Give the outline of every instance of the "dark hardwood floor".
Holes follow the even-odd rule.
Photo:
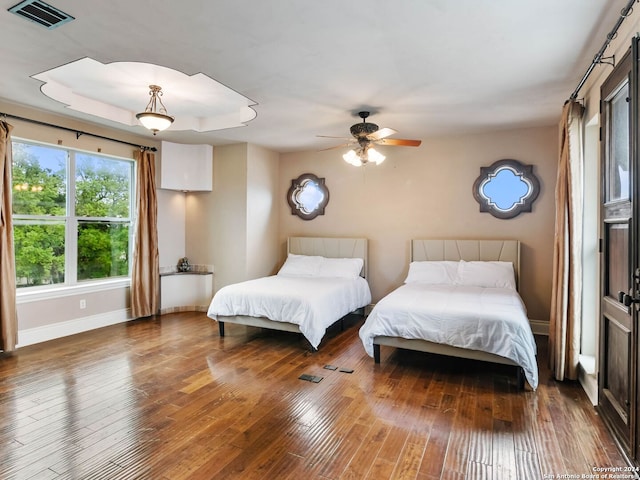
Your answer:
[[[345,331],[331,330],[318,352],[310,353],[299,335],[267,331],[228,324],[225,338],[219,338],[217,325],[201,313],[180,313],[118,325],[26,348],[0,358],[0,479],[15,479],[299,479],[549,479],[564,475],[594,475],[596,467],[624,467],[626,463],[579,385],[553,382],[547,367],[546,339],[539,339],[540,386],[537,391],[519,391],[511,368],[383,348],[380,366],[365,354],[357,333],[362,319],[350,318]],[[303,373],[324,377],[318,384],[298,379]],[[328,364],[338,367],[336,371],[323,368]]]

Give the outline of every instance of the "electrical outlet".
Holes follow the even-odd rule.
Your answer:
[[[81,299],[80,302],[80,309],[85,309],[86,307],[86,301],[85,299]]]

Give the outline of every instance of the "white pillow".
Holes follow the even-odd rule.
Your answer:
[[[461,261],[459,269],[459,285],[486,287],[495,288],[509,288],[515,290],[516,286],[513,264],[511,262],[495,261]]]
[[[408,274],[405,283],[420,283],[430,285],[453,285],[457,283],[458,273],[458,266],[459,262],[455,261],[415,261],[410,263]]]
[[[364,263],[363,258],[330,258],[322,257],[322,262],[321,260],[318,276],[323,277],[357,278],[361,273]]]
[[[279,271],[277,275],[290,276],[317,276],[319,272],[322,260],[322,256],[309,256],[292,254],[290,253],[285,262]]]

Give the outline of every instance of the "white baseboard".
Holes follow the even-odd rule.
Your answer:
[[[594,406],[598,404],[598,387],[596,375],[587,371],[581,363],[578,368],[579,382],[586,393],[589,399]]]
[[[542,320],[528,319],[531,326],[532,332],[536,335],[540,335],[549,336],[549,322]]]
[[[18,331],[18,348],[51,340],[107,326],[125,322],[131,320],[130,309],[123,309],[96,315],[66,321],[44,326],[27,329]]]
[[[198,306],[177,306],[164,308],[160,310],[159,314],[162,315],[173,313],[186,312],[194,311],[192,312],[208,312],[209,305],[202,305]]]

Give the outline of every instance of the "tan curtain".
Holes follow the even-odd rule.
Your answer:
[[[556,203],[556,215],[554,245],[552,294],[551,304],[549,342],[550,367],[557,380],[577,380],[580,346],[582,287],[582,162],[583,127],[582,120],[584,108],[579,103],[571,101],[564,105],[560,127],[560,150],[555,197]]]
[[[137,151],[134,156],[137,164],[137,226],[134,246],[131,285],[131,311],[134,318],[144,317],[156,314],[158,310],[159,284],[159,265],[157,227],[157,201],[155,183],[155,166],[154,155],[147,150],[141,152]]]
[[[16,281],[12,218],[12,154],[10,133],[13,127],[4,121],[0,121],[0,190],[3,194],[0,198],[0,321],[2,336],[2,343],[1,348],[6,352],[15,350],[17,339],[17,330]]]

